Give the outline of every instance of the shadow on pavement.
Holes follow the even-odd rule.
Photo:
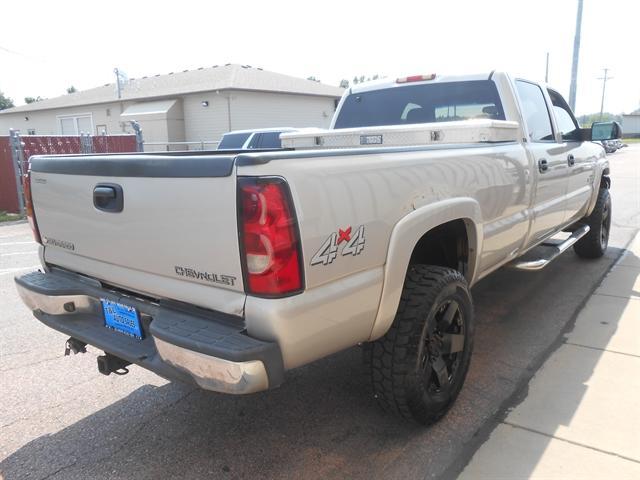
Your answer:
[[[478,324],[475,353],[466,385],[451,412],[428,430],[409,424],[381,412],[370,395],[360,349],[354,348],[288,373],[286,384],[274,391],[242,397],[219,395],[172,383],[160,387],[142,386],[126,397],[53,434],[40,436],[0,462],[0,472],[6,479],[35,478],[143,478],[422,478],[440,475],[472,443],[480,428],[506,405],[506,400],[526,383],[557,344],[558,335],[621,251],[612,248],[605,259],[591,263],[570,257],[558,260],[542,272],[526,273],[502,269],[474,288]],[[595,365],[583,365],[566,381],[580,384],[587,379]],[[566,412],[556,420],[560,423],[570,421],[571,412]],[[91,396],[91,391],[78,391],[79,396]]]
[[[240,397],[220,395],[177,383],[156,387],[144,385],[121,400],[52,435],[42,436],[29,443],[0,463],[0,470],[6,479],[32,478],[300,478],[300,472],[308,472],[311,477],[341,477],[346,471],[365,476],[392,458],[405,442],[422,433],[420,429],[381,413],[367,392],[364,368],[359,360],[360,349],[353,349],[296,371],[281,388],[270,392]],[[149,398],[163,398],[162,404],[149,408]],[[362,463],[363,457],[353,458],[354,452],[364,453],[370,462]]]
[[[599,294],[591,299],[595,302],[606,303],[609,308],[597,322],[599,329],[591,332],[597,346],[576,344],[567,339],[576,326],[576,320],[582,309],[577,310],[575,317],[566,325],[565,330],[541,361],[546,361],[550,355],[555,353],[552,360],[544,365],[544,385],[536,385],[535,399],[531,400],[533,393],[528,390],[530,385],[524,384],[505,405],[504,409],[498,414],[498,420],[516,427],[529,428],[536,432],[526,445],[512,446],[503,444],[504,438],[496,442],[493,449],[481,458],[480,462],[465,474],[464,478],[528,478],[535,474],[541,475],[536,469],[554,435],[563,427],[569,427],[589,390],[593,375],[601,360],[607,345],[618,329],[624,311],[628,304],[639,300],[625,298],[628,291],[639,298],[640,292],[634,290],[635,275],[621,275],[626,280],[618,285],[621,297],[611,297],[607,294]],[[619,424],[620,416],[630,413],[614,413],[620,406],[614,403],[598,406],[599,412],[591,412],[605,428],[598,431],[601,436],[611,437],[616,435],[610,430]],[[488,437],[497,423],[486,426],[466,455],[448,469],[444,478],[456,478],[475,452]],[[507,417],[510,411],[527,400],[526,413]],[[594,435],[583,442],[588,448],[599,448],[599,439]],[[612,377],[609,387],[613,389],[625,379]],[[629,251],[626,258],[631,262],[638,262],[638,257]],[[593,455],[601,455],[608,450],[602,448],[600,454],[586,449]],[[621,452],[609,450],[618,460]],[[557,434],[560,439],[568,435],[564,431]],[[505,447],[509,452],[500,453],[499,446]],[[618,266],[609,272],[630,267]],[[602,389],[602,373],[597,388]],[[612,415],[617,416],[618,423],[612,420]],[[566,344],[564,351],[555,351]],[[573,471],[569,468],[564,472],[568,475]],[[592,424],[589,429],[596,431],[596,426]],[[612,425],[606,425],[608,417]],[[584,417],[579,421],[586,422]]]

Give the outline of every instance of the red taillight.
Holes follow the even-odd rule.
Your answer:
[[[301,262],[300,245],[297,223],[287,183],[283,179],[275,177],[246,177],[238,179],[239,197],[238,201],[241,242],[241,252],[245,273],[245,288],[248,293],[266,296],[281,296],[297,292],[303,289]]]
[[[42,244],[42,242],[35,215],[33,204],[32,194],[31,189],[31,172],[29,168],[28,174],[23,175],[23,188],[24,194],[25,208],[26,214],[36,242]]]
[[[418,75],[398,78],[396,79],[396,83],[409,83],[414,82],[427,81],[435,79],[436,75],[435,74],[431,74],[429,75]]]

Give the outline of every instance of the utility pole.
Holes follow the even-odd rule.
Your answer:
[[[121,99],[121,75],[118,68],[114,68],[114,72],[116,76],[117,94],[118,99]]]
[[[608,72],[609,70],[608,68],[604,68],[604,76],[597,79],[602,80],[603,80],[602,95],[601,103],[600,116],[600,121],[602,121],[603,117],[604,104],[605,94],[606,84],[607,80],[611,80],[615,77],[608,76]]]
[[[545,79],[545,83],[548,83],[549,65],[549,52],[547,52],[546,55],[546,60]]]
[[[576,28],[574,42],[572,66],[569,100],[569,104],[572,110],[575,111],[577,84],[578,63],[580,46],[581,26],[583,4],[583,0],[578,0],[578,8],[576,22]]]

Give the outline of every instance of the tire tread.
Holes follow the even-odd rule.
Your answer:
[[[574,250],[577,255],[583,258],[593,259],[602,257],[606,251],[602,249],[600,242],[600,233],[602,226],[602,217],[605,204],[610,200],[609,190],[605,188],[601,188],[598,193],[596,204],[591,214],[580,222],[589,226],[591,230],[574,245]],[[611,215],[611,210],[608,214]]]
[[[438,411],[425,411],[411,402],[412,397],[407,388],[407,377],[412,374],[414,358],[412,355],[420,341],[423,325],[424,305],[433,305],[441,291],[452,283],[458,283],[466,288],[466,281],[460,272],[444,267],[425,265],[413,265],[408,271],[395,319],[388,332],[372,344],[368,351],[370,355],[370,376],[374,394],[383,409],[399,415],[408,420],[415,420],[425,424],[433,423],[443,415],[455,399],[455,395]],[[472,335],[472,329],[468,334]]]

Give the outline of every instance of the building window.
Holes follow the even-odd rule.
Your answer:
[[[78,135],[81,133],[87,133],[91,134],[93,131],[93,122],[91,113],[82,115],[58,116],[59,127],[60,135]]]
[[[107,135],[107,126],[105,125],[97,125],[96,128],[96,134],[99,135]]]

